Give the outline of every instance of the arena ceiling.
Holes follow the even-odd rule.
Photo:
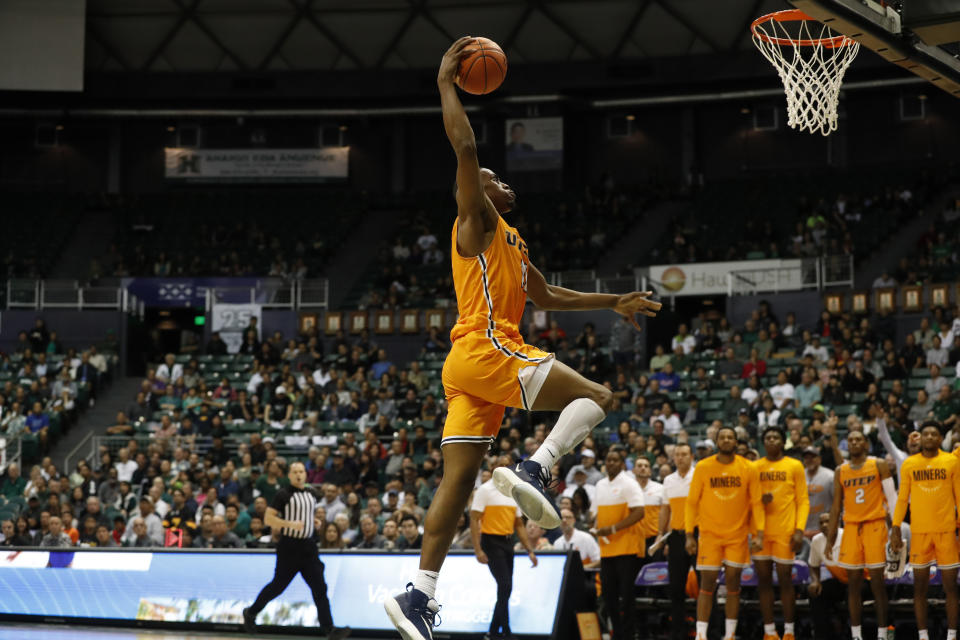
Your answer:
[[[604,61],[731,53],[752,47],[748,24],[759,15],[791,7],[783,0],[515,0],[87,0],[86,69],[95,72],[225,72],[389,69],[422,69],[434,67],[450,42],[463,34],[484,35],[500,42],[513,64],[576,61]]]

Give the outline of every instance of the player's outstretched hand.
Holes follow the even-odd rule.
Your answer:
[[[623,316],[639,331],[642,330],[636,319],[636,314],[641,314],[650,317],[655,317],[657,312],[661,309],[662,303],[648,299],[652,294],[651,290],[643,292],[634,292],[619,296],[614,311]]]
[[[473,50],[467,50],[468,45],[476,39],[472,36],[464,36],[455,41],[443,56],[438,74],[438,84],[445,83],[453,84],[456,78],[461,60],[467,56]]]

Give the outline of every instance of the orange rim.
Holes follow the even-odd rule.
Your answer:
[[[762,16],[751,23],[751,31],[757,37],[766,42],[783,46],[789,45],[794,46],[822,46],[826,48],[835,48],[852,45],[855,41],[844,35],[827,38],[811,39],[798,39],[774,37],[757,30],[758,26],[766,22],[816,21],[814,19],[802,11],[797,9],[776,12]]]

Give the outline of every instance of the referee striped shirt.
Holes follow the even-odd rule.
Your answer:
[[[312,488],[306,487],[299,489],[292,486],[286,486],[278,491],[270,507],[276,510],[282,519],[297,522],[304,522],[304,527],[302,531],[293,530],[287,527],[282,527],[280,531],[282,538],[301,539],[311,539],[314,534],[314,515],[319,502]]]

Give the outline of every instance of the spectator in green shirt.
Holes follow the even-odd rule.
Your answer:
[[[255,485],[261,496],[265,497],[268,504],[272,503],[274,497],[279,490],[289,482],[284,476],[279,464],[276,460],[271,460],[266,467],[266,474],[258,479]]]
[[[20,469],[18,463],[10,463],[7,467],[6,477],[0,487],[0,495],[6,498],[18,497],[22,497],[27,483],[20,473]]]
[[[655,355],[651,357],[649,366],[651,371],[656,372],[663,368],[664,365],[671,360],[671,355],[666,354],[662,344],[657,344],[655,348]]]

